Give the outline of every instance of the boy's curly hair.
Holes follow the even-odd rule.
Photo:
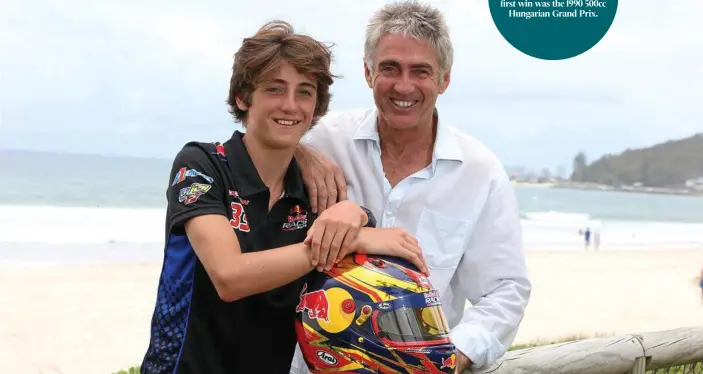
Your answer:
[[[230,82],[228,101],[229,112],[234,118],[236,122],[241,122],[246,128],[246,111],[241,110],[235,102],[238,96],[247,106],[251,105],[253,93],[257,85],[278,68],[283,60],[288,61],[302,74],[313,77],[317,83],[317,98],[312,122],[313,126],[328,110],[331,97],[329,90],[335,77],[330,71],[332,56],[330,49],[322,43],[308,36],[295,33],[293,28],[288,22],[277,20],[265,24],[253,37],[245,38],[242,45],[235,55]]]

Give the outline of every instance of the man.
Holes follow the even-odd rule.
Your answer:
[[[381,227],[401,227],[417,237],[428,265],[432,283],[440,292],[454,343],[460,352],[457,358],[456,372],[485,367],[504,354],[515,337],[531,292],[522,246],[520,218],[512,184],[498,158],[481,143],[441,120],[435,106],[438,96],[444,93],[450,84],[453,50],[447,26],[440,12],[428,5],[406,2],[387,5],[373,16],[366,30],[364,65],[366,82],[372,90],[376,107],[370,110],[345,112],[326,115],[313,130],[306,135],[296,154],[311,196],[313,208],[321,211],[334,202],[348,198],[370,209],[377,218]],[[298,350],[290,373],[308,373]],[[346,180],[335,170],[338,164]],[[467,299],[473,307],[465,309]]]

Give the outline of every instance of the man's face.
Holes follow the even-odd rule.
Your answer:
[[[316,106],[317,94],[315,81],[297,72],[294,66],[286,61],[282,61],[278,69],[254,89],[250,106],[248,108],[241,100],[237,99],[237,104],[241,110],[248,110],[246,130],[267,148],[276,149],[282,149],[296,147],[301,138],[310,127]]]
[[[373,69],[364,64],[367,83],[373,90],[374,99],[379,112],[380,119],[393,128],[400,129],[412,128],[431,121],[437,97],[445,91],[449,83],[450,77],[449,72],[445,73],[443,80],[440,84],[440,74],[438,56],[428,43],[408,37],[390,34],[384,36],[380,39],[375,52]]]

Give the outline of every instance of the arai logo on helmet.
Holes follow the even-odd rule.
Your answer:
[[[389,309],[391,306],[391,304],[387,302],[382,302],[384,303],[379,303],[378,306],[380,309]]]
[[[317,351],[316,354],[319,359],[324,363],[331,366],[336,365],[338,361],[335,357],[328,353],[324,351]]]

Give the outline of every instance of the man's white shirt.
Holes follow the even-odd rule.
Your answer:
[[[346,178],[349,199],[371,210],[378,222],[377,227],[401,227],[417,238],[429,267],[431,284],[439,291],[454,345],[472,360],[475,367],[484,367],[502,356],[515,337],[531,292],[524,259],[519,213],[513,187],[502,165],[496,156],[480,142],[439,120],[434,150],[431,164],[392,187],[383,173],[376,108],[327,114],[305,135],[302,142],[322,152],[340,166]],[[309,373],[298,346],[290,373]],[[467,300],[472,304],[467,309]]]

